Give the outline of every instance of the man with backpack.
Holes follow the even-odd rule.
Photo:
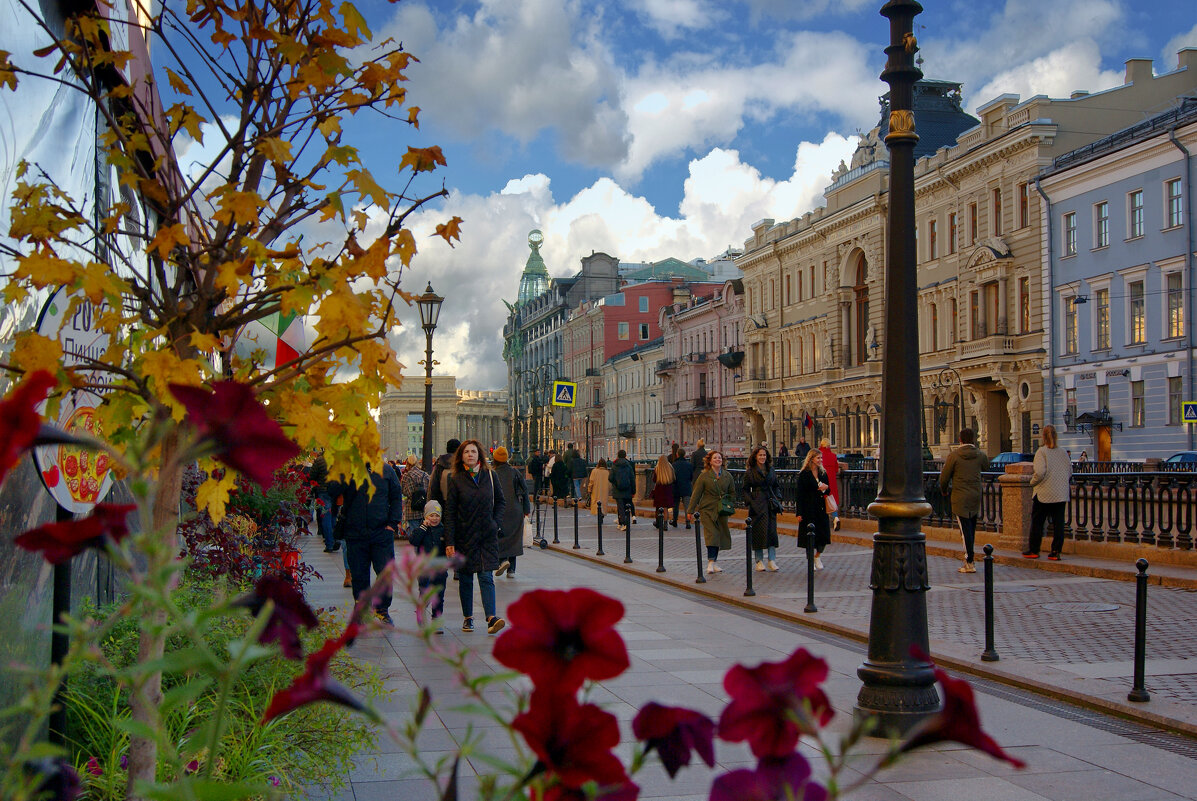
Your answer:
[[[617,508],[617,517],[620,530],[626,530],[629,518],[633,524],[637,521],[632,513],[632,502],[635,492],[635,471],[633,466],[626,456],[626,450],[620,449],[611,469],[611,495],[615,499]]]
[[[439,502],[444,509],[449,476],[452,471],[452,460],[461,443],[459,439],[453,438],[446,442],[446,453],[438,456],[434,464],[430,478],[428,490],[428,498]]]
[[[406,502],[406,527],[408,532],[419,526],[425,517],[424,508],[428,499],[429,475],[421,469],[415,456],[410,454],[405,462],[406,467],[401,476],[400,481],[402,492]]]

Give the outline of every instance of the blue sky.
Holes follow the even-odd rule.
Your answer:
[[[710,257],[748,237],[751,223],[761,218],[790,219],[820,204],[829,173],[854,150],[856,134],[876,125],[888,22],[878,14],[881,0],[747,0],[738,3],[709,0],[493,0],[457,2],[358,0],[378,40],[391,35],[422,61],[408,71],[410,100],[423,109],[419,134],[375,122],[354,131],[375,176],[385,176],[404,144],[441,144],[449,165],[439,173],[452,196],[413,221],[423,247],[404,283],[421,290],[428,279],[447,299],[437,334],[436,357],[464,388],[498,388],[506,381],[501,359],[502,298],[514,298],[530,228],[545,230],[543,254],[553,276],[571,275],[592,250],[606,251],[626,261]],[[968,111],[1000,94],[1066,96],[1076,89],[1095,91],[1121,83],[1126,58],[1152,58],[1157,73],[1175,69],[1177,48],[1197,45],[1197,16],[1193,0],[1134,3],[1117,0],[927,1],[916,27],[927,77],[961,82]],[[464,218],[463,241],[452,250],[429,239],[433,225],[454,214]],[[395,337],[404,363],[414,366],[424,341],[414,318]]]

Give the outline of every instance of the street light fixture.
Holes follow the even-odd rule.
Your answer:
[[[426,335],[426,357],[418,363],[425,366],[425,399],[422,460],[424,472],[432,472],[432,367],[439,363],[432,359],[432,338],[438,322],[440,311],[444,298],[435,294],[429,281],[425,292],[416,299],[422,327]]]

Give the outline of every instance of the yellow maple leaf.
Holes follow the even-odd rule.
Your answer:
[[[449,222],[436,225],[435,233],[443,238],[453,247],[453,239],[460,240],[460,226],[463,221],[460,217],[454,216]]]
[[[192,91],[187,83],[179,75],[169,68],[166,68],[169,84],[174,91],[181,95],[192,96]]]
[[[33,331],[22,331],[14,336],[14,344],[10,358],[13,364],[27,371],[33,371],[44,369],[57,374],[63,361],[63,352],[59,341],[41,335]]]
[[[191,241],[184,225],[180,224],[159,227],[152,241],[146,247],[147,254],[157,250],[160,258],[166,261],[176,245],[185,247],[189,245]]]
[[[434,146],[427,148],[416,148],[408,147],[408,152],[401,158],[400,169],[404,167],[411,167],[414,172],[430,171],[435,170],[437,165],[445,166],[447,162],[439,146]]]
[[[36,251],[36,252],[18,257],[18,266],[15,274],[15,278],[27,280],[36,287],[57,286],[69,286],[73,285],[78,265],[58,257],[54,253],[47,251]]]
[[[267,158],[273,163],[280,164],[288,164],[292,158],[291,149],[291,143],[275,136],[261,140],[257,145],[256,150]]]
[[[231,492],[236,486],[235,472],[231,470],[226,470],[223,479],[209,478],[196,490],[196,506],[207,511],[213,522],[219,524],[225,516],[227,504]]]
[[[340,118],[336,116],[328,116],[321,120],[317,124],[317,128],[326,139],[331,139],[334,134],[341,132]]]
[[[351,170],[346,173],[346,177],[352,182],[359,193],[363,198],[368,197],[376,204],[385,208],[389,206],[390,195],[376,183],[369,171],[365,170]]]
[[[316,326],[319,333],[332,339],[340,339],[347,332],[353,334],[360,333],[369,316],[364,304],[346,284],[338,284],[333,290],[320,304],[318,310],[319,320]]]
[[[9,57],[10,52],[0,50],[0,87],[7,87],[13,90],[17,89],[17,77]]]
[[[156,393],[171,409],[172,415],[177,422],[182,422],[186,410],[169,393],[167,388],[172,382],[188,385],[200,385],[205,378],[199,361],[191,359],[183,359],[171,350],[147,351],[140,356],[134,369],[152,382]]]
[[[404,266],[409,266],[413,257],[417,251],[416,243],[413,234],[407,229],[402,229],[396,234],[393,249],[393,253],[399,256]]]
[[[410,106],[408,114],[408,122],[413,125],[417,129],[419,129],[419,123],[418,116],[421,110],[419,106]]]
[[[98,262],[90,262],[83,270],[79,277],[79,286],[81,290],[93,304],[99,304],[106,298],[117,298],[128,289],[127,283],[116,274],[112,270],[108,265]]]
[[[212,216],[219,222],[232,222],[238,225],[255,223],[260,209],[265,206],[265,201],[255,192],[227,191],[221,197],[219,203],[219,210]]]

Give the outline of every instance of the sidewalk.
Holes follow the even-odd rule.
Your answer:
[[[520,558],[518,579],[496,581],[501,612],[526,589],[588,586],[622,600],[627,613],[619,627],[633,658],[629,672],[596,688],[591,698],[620,719],[623,741],[617,750],[626,762],[632,751],[630,721],[639,707],[651,700],[689,706],[716,717],[726,701],[721,679],[731,664],[781,660],[799,645],[828,660],[832,673],[825,687],[837,712],[832,731],[844,730],[861,684],[854,673],[865,657],[861,643],[799,625],[773,612],[724,602],[738,588],[729,572],[703,586],[725,590],[707,599],[634,575],[593,564],[594,555],[572,550],[572,519],[568,544],[543,551],[533,549]],[[914,754],[851,797],[860,801],[931,801],[966,798],[978,801],[1071,801],[1078,798],[1159,801],[1197,798],[1192,779],[1197,743],[1094,712],[1043,701],[1035,695],[982,679],[973,681],[985,727],[1005,747],[1030,765],[1020,772],[977,752],[948,744]],[[399,633],[364,637],[349,652],[380,666],[394,695],[382,707],[398,715],[407,714],[421,686],[431,687],[435,707],[420,741],[421,753],[433,761],[449,754],[464,738],[471,719],[488,753],[510,760],[518,751],[501,728],[451,710],[463,700],[460,690],[420,639]],[[335,801],[422,801],[438,798],[430,781],[413,777],[413,762],[388,741],[379,740],[374,752],[360,754],[348,788],[333,797],[313,790],[307,797]],[[745,746],[717,743],[715,771],[698,762],[670,781],[654,756],[636,777],[643,799],[657,801],[705,801],[713,775],[754,763]],[[318,539],[305,537],[306,559],[328,578],[308,585],[309,600],[316,606],[349,608],[348,591],[340,588],[341,555],[320,553]],[[446,615],[446,646],[471,648],[476,672],[491,673],[499,668],[490,656],[493,636],[460,633],[460,611],[451,586]],[[459,798],[476,799],[479,776],[496,772],[478,754],[462,762]],[[667,559],[668,577],[693,587],[693,567],[680,555]],[[646,567],[649,529],[641,522],[633,541],[634,570]],[[837,573],[844,582],[849,549],[842,546],[820,578]],[[606,561],[622,566],[623,543],[605,539]],[[800,560],[787,551],[782,568],[791,580]],[[884,743],[869,739],[862,750],[876,754],[884,749]],[[815,750],[804,746],[820,777],[825,774]],[[490,687],[496,697],[519,681]],[[593,551],[593,528],[588,539],[580,530],[580,538]],[[396,606],[392,611],[400,625],[407,615]],[[779,608],[795,601],[776,598]]]
[[[979,531],[977,574],[960,574],[962,548],[928,547],[928,566],[932,588],[927,595],[930,643],[935,656],[951,668],[1197,737],[1197,642],[1192,633],[1197,614],[1197,591],[1158,586],[1149,586],[1146,676],[1150,702],[1133,704],[1125,698],[1132,686],[1135,582],[1098,577],[1124,574],[1119,565],[1092,558],[1059,562],[1023,560],[1018,554],[995,552],[995,648],[1001,660],[992,664],[979,661],[984,645],[984,600],[981,549],[987,538]],[[665,573],[656,573],[659,542],[650,517],[641,516],[632,529],[632,564],[624,564],[626,541],[610,516],[604,517],[604,557],[596,556],[596,518],[584,512],[579,517],[580,550],[573,550],[573,509],[558,518],[560,545],[550,546],[572,556],[596,562],[738,606],[861,641],[867,641],[872,594],[868,587],[872,556],[871,541],[862,531],[838,531],[823,558],[826,569],[815,574],[816,614],[806,614],[806,560],[793,537],[781,536],[777,572],[751,573],[756,596],[746,598],[745,534],[733,527],[733,549],[720,557],[725,571],[697,584],[698,559],[693,531],[670,527],[665,538]],[[1173,567],[1177,580],[1197,582],[1195,571]],[[551,508],[543,525],[549,542],[553,541]]]

